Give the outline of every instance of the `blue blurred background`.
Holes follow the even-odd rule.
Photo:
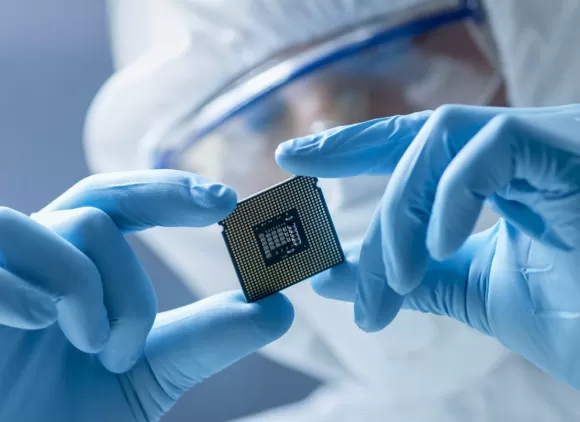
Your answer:
[[[0,3],[0,205],[12,207],[26,213],[33,213],[88,173],[83,154],[81,137],[85,113],[95,93],[112,72],[107,30],[105,0],[19,0]],[[194,389],[165,417],[164,422],[177,422],[194,420],[208,422],[223,421],[259,410],[297,400],[305,396],[316,387],[316,382],[253,355]],[[193,301],[193,297],[167,269],[139,241],[131,239],[136,251],[141,256],[158,292],[160,308],[164,310]]]

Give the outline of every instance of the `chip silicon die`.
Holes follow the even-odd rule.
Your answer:
[[[317,178],[298,176],[276,185],[241,201],[230,215],[219,223],[224,228],[222,233],[247,300],[253,302],[272,294],[343,262],[344,256],[321,190],[317,184]]]

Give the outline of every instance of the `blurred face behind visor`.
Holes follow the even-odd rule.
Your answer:
[[[364,24],[315,41],[299,44],[278,53],[220,87],[199,105],[178,112],[159,124],[147,137],[148,152],[156,167],[176,168],[204,175],[231,185],[244,197],[266,188],[289,177],[274,162],[274,151],[280,142],[333,127],[386,116],[433,108],[446,103],[504,105],[501,80],[493,67],[483,28],[469,16],[453,16],[456,9],[448,7],[418,8],[384,19],[374,19]]]

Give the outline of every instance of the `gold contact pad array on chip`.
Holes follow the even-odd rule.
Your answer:
[[[297,176],[240,201],[235,210],[226,218],[219,223],[224,228],[222,233],[246,298],[248,302],[253,302],[282,290],[327,269],[344,262],[344,255],[321,189],[317,185],[318,179],[313,177]]]

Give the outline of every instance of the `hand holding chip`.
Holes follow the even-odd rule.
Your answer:
[[[282,295],[274,295],[257,303],[248,304],[240,293],[221,294],[172,311],[156,314],[156,297],[151,283],[123,235],[155,226],[201,227],[215,223],[229,214],[236,205],[236,195],[229,187],[184,172],[160,170],[97,175],[80,182],[41,211],[31,217],[0,207],[0,421],[36,422],[40,420],[97,422],[158,420],[188,388],[280,337],[291,325],[294,313],[290,304]]]
[[[278,163],[286,170],[298,174],[326,177],[346,177],[361,174],[393,174],[359,253],[349,256],[349,265],[337,267],[317,278],[313,284],[322,295],[354,301],[357,324],[366,331],[380,330],[394,318],[401,307],[450,316],[498,339],[508,347],[552,375],[580,388],[580,370],[576,362],[580,351],[580,284],[577,278],[580,240],[580,105],[531,109],[447,106],[434,111],[381,119],[335,129],[283,144],[277,152]],[[470,237],[482,205],[485,200],[504,218],[494,228]]]

